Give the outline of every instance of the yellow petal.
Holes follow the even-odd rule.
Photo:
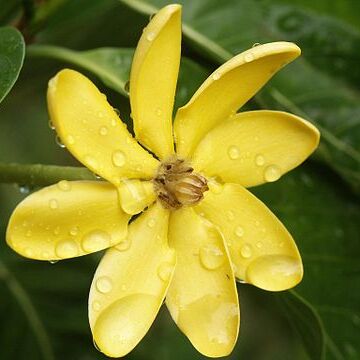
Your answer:
[[[120,202],[122,209],[127,213],[132,215],[140,213],[144,208],[152,204],[156,199],[156,194],[154,190],[154,186],[152,182],[148,181],[141,181],[137,179],[131,180],[123,180],[121,184],[118,187]]]
[[[239,279],[266,290],[277,291],[288,289],[299,283],[302,279],[303,271],[301,259],[294,240],[284,226],[264,204],[239,184],[226,184],[207,191],[204,200],[196,207],[196,211],[219,227],[227,242],[231,259],[235,267],[235,275]]]
[[[178,110],[174,125],[177,153],[184,158],[190,157],[198,143],[210,130],[233,114],[253,96],[258,92],[263,85],[282,67],[300,55],[300,50],[295,44],[286,42],[275,42],[257,46],[234,57],[217,69],[201,86],[186,105]]]
[[[75,71],[66,69],[61,71],[49,82],[48,95],[48,105],[51,119],[61,140],[75,157],[92,171],[116,185],[124,178],[151,178],[158,167],[158,162],[132,138],[130,134],[104,96],[89,79]]]
[[[127,240],[108,250],[98,266],[92,284],[89,297],[89,318],[94,340],[101,351],[112,357],[122,357],[132,350],[144,336],[154,320],[163,301],[175,267],[175,252],[167,246],[167,236],[169,212],[156,203],[130,225]]]
[[[277,180],[280,176],[302,163],[318,146],[320,136],[318,130],[310,123],[294,115],[277,111],[252,111],[238,114],[219,125],[207,134],[196,149],[191,162],[197,171],[203,172],[209,177],[217,177],[224,182],[235,182],[247,187]]]
[[[122,211],[120,207],[116,188],[109,183],[92,181],[70,181],[62,180],[57,184],[42,189],[30,195],[18,205],[11,216],[7,232],[7,243],[18,253],[26,257],[41,260],[58,260],[80,256],[107,248],[122,241],[127,236],[127,226],[130,216]]]
[[[172,130],[172,114],[180,60],[181,42],[181,5],[168,5],[160,10],[150,22],[140,39],[133,60],[130,79],[130,99],[136,137],[142,144],[163,159],[174,153]]]
[[[175,248],[177,256],[177,263],[173,279],[169,288],[166,299],[166,303],[174,320],[189,339],[197,350],[206,356],[214,357],[225,356],[231,352],[236,342],[238,334],[240,317],[238,299],[233,272],[222,236],[214,226],[197,215],[192,208],[188,207],[172,212],[169,225],[169,240],[170,246]]]

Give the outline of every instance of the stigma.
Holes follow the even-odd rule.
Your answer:
[[[171,210],[175,210],[180,208],[183,206],[190,206],[194,205],[203,199],[204,192],[208,190],[207,179],[201,175],[194,172],[194,170],[184,159],[172,158],[160,165],[156,176],[153,180],[154,186],[159,200],[164,207]]]

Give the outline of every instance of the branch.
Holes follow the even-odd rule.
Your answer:
[[[52,165],[34,164],[0,163],[0,183],[14,183],[31,187],[42,186],[53,184],[61,180],[97,180],[96,175],[92,173],[87,169],[82,167],[56,166]]]

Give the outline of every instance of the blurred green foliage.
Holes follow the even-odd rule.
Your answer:
[[[360,94],[359,46],[360,42],[360,4],[351,0],[316,1],[300,0],[183,0],[184,34],[183,56],[176,106],[183,105],[212,70],[231,56],[258,43],[281,40],[295,41],[302,49],[304,56],[278,74],[247,106],[251,108],[283,109],[305,117],[320,127],[322,134],[321,146],[312,159],[277,182],[254,189],[255,193],[276,213],[294,236],[304,260],[305,274],[303,282],[293,291],[281,293],[268,293],[243,284],[238,285],[241,307],[241,334],[236,349],[229,359],[281,360],[294,359],[318,359],[355,360],[360,358],[360,223]],[[125,89],[133,50],[149,15],[170,1],[158,0],[56,0],[40,1],[0,0],[0,26],[13,26],[21,30],[27,43],[25,63],[17,83],[0,105],[0,162],[7,162],[79,165],[68,153],[56,145],[54,133],[49,129],[45,98],[47,81],[57,71],[65,66],[80,69],[93,79],[130,125],[129,105]],[[2,240],[0,244],[0,359],[72,359],[87,360],[104,358],[93,346],[87,318],[87,297],[92,277],[101,254],[50,264],[22,259],[6,247],[4,239],[7,221],[13,209],[29,189],[15,185],[0,185],[0,225]],[[179,331],[164,307],[149,334],[126,359],[203,359]],[[0,98],[12,87],[22,63],[22,51],[7,53],[8,46],[2,47],[4,34],[10,31],[16,37],[19,51],[23,48],[22,41],[16,30],[5,27],[0,29]],[[8,58],[12,65],[11,81],[4,82],[8,63]]]

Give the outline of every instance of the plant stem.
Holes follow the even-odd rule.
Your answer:
[[[96,180],[96,176],[87,169],[82,167],[56,166],[52,165],[34,164],[0,163],[0,183],[16,183],[20,185],[25,185],[30,187],[43,186],[53,184],[61,180]]]

